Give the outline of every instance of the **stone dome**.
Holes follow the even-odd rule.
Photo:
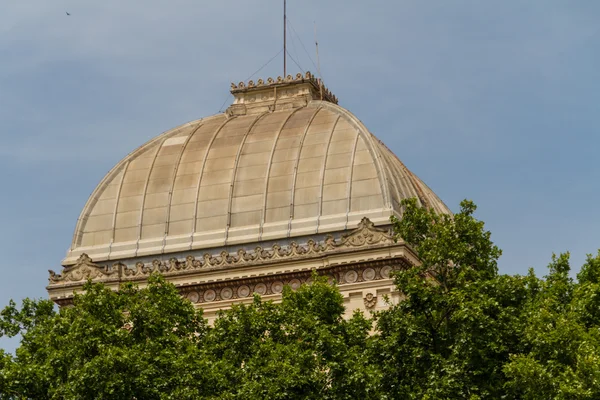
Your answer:
[[[450,213],[444,203],[349,111],[337,105],[337,99],[321,86],[320,82],[308,75],[231,86],[235,99],[226,112],[184,124],[158,136],[129,154],[108,173],[91,195],[78,220],[71,247],[62,264],[71,266],[83,252],[96,262],[234,245],[239,246],[330,232],[340,232],[354,227],[365,216],[377,225],[387,225],[391,215],[401,216],[401,199],[416,197],[421,204],[440,213]]]

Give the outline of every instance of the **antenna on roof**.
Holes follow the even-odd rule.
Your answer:
[[[320,98],[322,101],[323,99],[323,86],[321,73],[320,66],[319,52],[318,49],[317,30],[316,21],[314,21],[314,33],[316,50],[317,66],[317,70],[319,77]]]
[[[283,74],[285,80],[286,75],[287,77],[286,70],[286,56],[287,52],[286,47],[286,30],[287,32],[286,24],[287,26],[286,19],[286,0],[284,0],[283,15],[283,34],[284,48],[283,53],[284,53]]]

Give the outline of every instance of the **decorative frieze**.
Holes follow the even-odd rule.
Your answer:
[[[273,276],[259,277],[240,280],[233,282],[215,282],[192,285],[180,288],[182,295],[187,298],[193,303],[208,303],[225,300],[238,300],[250,297],[255,293],[262,296],[282,294],[284,286],[288,285],[292,289],[296,291],[301,285],[312,282],[312,271],[303,271]],[[403,260],[398,259],[390,261],[376,261],[357,264],[332,267],[319,270],[318,274],[327,276],[330,283],[336,283],[341,286],[351,284],[388,279],[390,271],[409,267],[410,265]],[[377,300],[367,296],[369,304],[375,304]]]
[[[96,264],[85,254],[81,255],[76,264],[64,268],[60,275],[49,269],[49,286],[68,283],[85,281],[89,279],[96,280],[116,279],[121,280],[148,276],[154,272],[160,272],[166,276],[189,271],[248,265],[254,265],[281,260],[309,258],[350,249],[373,246],[394,244],[394,238],[389,231],[375,227],[373,223],[367,218],[363,218],[355,230],[337,240],[330,235],[321,243],[311,239],[304,245],[293,242],[288,246],[283,247],[276,244],[269,249],[265,249],[259,246],[252,252],[241,249],[234,253],[223,251],[217,255],[205,254],[200,260],[190,255],[183,260],[172,258],[167,261],[163,261],[156,259],[149,263],[137,262],[135,268],[131,268],[120,262],[103,266]],[[352,276],[345,278],[357,280],[357,276]]]
[[[251,299],[254,293],[271,298],[281,294],[286,285],[295,291],[303,284],[311,282],[313,271],[328,278],[329,283],[337,283],[341,290],[372,290],[390,285],[390,275],[393,270],[409,268],[415,260],[406,254],[411,250],[401,243],[396,243],[394,237],[388,230],[375,227],[369,219],[363,218],[354,230],[337,238],[326,236],[322,241],[308,240],[303,246],[293,242],[285,246],[274,245],[269,248],[256,247],[254,251],[239,250],[234,252],[224,252],[214,255],[207,254],[199,258],[189,255],[183,259],[173,258],[127,265],[121,262],[108,265],[95,264],[87,255],[82,254],[75,265],[64,268],[61,274],[50,271],[48,288],[54,301],[60,305],[71,304],[73,291],[80,290],[84,282],[89,279],[96,282],[103,282],[116,289],[121,282],[130,281],[144,282],[152,272],[158,272],[176,284],[181,294],[193,303],[214,311],[215,307],[222,307],[224,303]],[[365,298],[365,307],[378,299]],[[230,273],[238,267],[241,273]],[[251,272],[245,274],[246,266]]]

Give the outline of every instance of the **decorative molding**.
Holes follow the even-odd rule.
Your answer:
[[[181,295],[189,299],[192,303],[203,304],[228,300],[233,301],[245,298],[250,298],[255,293],[262,295],[277,295],[282,293],[284,286],[288,286],[295,291],[303,284],[309,284],[312,280],[312,270],[307,270],[274,275],[240,279],[233,281],[198,283],[179,288]],[[394,260],[383,260],[336,266],[317,270],[318,274],[327,277],[330,283],[336,282],[340,286],[351,284],[389,279],[387,271],[410,268],[410,264],[400,258]],[[372,275],[364,273],[369,270],[374,271]]]
[[[266,81],[262,79],[258,79],[257,81],[249,80],[248,82],[231,83],[231,94],[245,93],[256,90],[277,87],[284,85],[304,83],[309,83],[320,93],[321,89],[323,100],[336,104],[338,104],[338,100],[336,96],[322,84],[321,79],[317,78],[310,72],[306,72],[305,74],[298,73],[294,76],[288,75],[284,78],[279,76],[275,79],[269,77]]]
[[[394,238],[390,232],[376,227],[366,216],[360,222],[355,230],[341,237],[339,241],[335,240],[332,235],[327,235],[322,244],[310,238],[304,246],[294,242],[285,247],[275,244],[268,250],[258,246],[251,252],[242,249],[232,253],[223,251],[218,255],[205,254],[200,260],[190,255],[181,261],[173,257],[166,261],[156,259],[149,263],[137,262],[134,268],[130,268],[119,261],[111,265],[101,266],[92,262],[91,258],[86,254],[82,254],[75,265],[64,268],[62,273],[58,274],[50,270],[49,282],[50,286],[63,284],[71,282],[78,282],[89,279],[95,280],[106,278],[126,279],[140,277],[146,277],[155,272],[159,272],[167,276],[172,274],[203,269],[245,265],[254,265],[277,260],[317,257],[326,254],[343,250],[374,246],[389,245],[394,243]]]
[[[56,274],[53,270],[49,270],[49,279],[50,283],[55,283],[63,281],[81,281],[90,279],[95,280],[100,280],[97,278],[108,278],[119,275],[119,270],[116,270],[108,266],[103,266],[93,263],[92,259],[85,253],[80,255],[77,261],[73,266],[65,267],[62,272],[62,274]]]
[[[298,289],[300,285],[312,282],[313,269],[306,269],[298,271],[288,272],[275,275],[257,276],[225,281],[194,283],[178,286],[179,293],[194,304],[207,305],[224,301],[236,301],[251,298],[255,292],[261,296],[280,295],[283,291],[284,286],[288,285],[294,290]],[[358,284],[389,279],[389,273],[394,270],[411,268],[411,263],[401,257],[394,259],[365,261],[350,264],[336,265],[317,269],[318,274],[326,277],[331,284],[335,282],[342,287],[349,284]],[[54,298],[52,299],[61,306],[71,305],[73,300],[72,296]],[[366,308],[373,300],[367,295],[363,298]],[[351,275],[350,281],[346,278]]]
[[[336,246],[341,247],[361,247],[385,243],[386,244],[390,244],[394,243],[394,236],[387,230],[376,228],[373,222],[368,219],[365,216],[358,225],[357,229],[346,235],[343,235],[341,239],[341,243]]]

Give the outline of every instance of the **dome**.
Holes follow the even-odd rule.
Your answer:
[[[71,266],[83,252],[97,262],[207,248],[256,243],[331,232],[341,232],[353,227],[365,216],[376,225],[389,225],[390,215],[401,215],[401,199],[416,197],[422,206],[429,207],[440,213],[450,213],[444,203],[350,112],[336,104],[337,100],[311,74],[263,82],[231,85],[235,100],[226,112],[190,122],[163,133],[129,154],[108,173],[91,195],[78,220],[71,247],[62,264]]]

